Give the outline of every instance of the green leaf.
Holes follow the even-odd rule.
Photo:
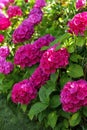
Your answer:
[[[72,80],[67,74],[63,74],[60,78],[60,83],[61,89],[68,81],[72,81]]]
[[[66,129],[67,128],[69,127],[69,123],[68,120],[64,119],[63,123]]]
[[[23,104],[22,103],[21,108],[23,111],[24,113],[26,111],[27,107],[28,106]]]
[[[78,78],[84,75],[83,72],[82,66],[81,66],[77,64],[70,64],[70,65],[67,70],[67,74],[73,78]]]
[[[83,59],[82,58],[80,55],[76,54],[72,54],[70,57],[70,60],[74,62],[78,62],[79,59]]]
[[[51,98],[50,105],[53,109],[54,108],[58,107],[61,103],[60,102],[60,96],[56,95],[55,95]]]
[[[50,80],[51,78],[51,81],[55,83],[57,81],[59,73],[59,69],[56,73],[52,74],[51,75]]]
[[[78,112],[74,114],[73,114],[71,118],[69,120],[70,126],[74,127],[75,126],[79,124],[81,120],[81,117],[79,112]]]
[[[43,86],[43,88],[42,86],[40,90],[39,91],[39,95],[40,101],[44,103],[49,104],[49,95],[46,94],[47,89]]]
[[[57,122],[58,116],[56,112],[56,111],[52,112],[48,115],[48,120],[47,124],[53,128],[54,128]]]
[[[0,83],[1,85],[3,81],[5,76],[3,75],[5,74],[0,74]]]
[[[50,47],[48,46],[44,46],[40,49],[42,50],[46,50]]]
[[[58,113],[58,115],[63,116],[61,117],[69,119],[70,117],[70,113],[68,113],[62,110],[61,109]]]
[[[49,45],[52,46],[57,43],[60,42],[62,42],[66,39],[70,37],[70,34],[69,33],[65,33],[65,34],[61,36],[61,35],[54,41]],[[61,43],[59,46],[61,47]]]
[[[49,105],[39,102],[35,103],[34,105],[32,105],[28,114],[29,118],[32,120],[34,116],[35,116],[39,113],[45,110],[48,106]]]
[[[76,45],[79,46],[83,46],[85,42],[85,37],[79,36],[78,36],[76,40]]]
[[[68,47],[68,51],[69,53],[73,53],[74,51],[74,47],[75,46],[71,45]]]
[[[86,116],[87,118],[87,107],[83,107],[83,110],[82,108],[84,116]]]

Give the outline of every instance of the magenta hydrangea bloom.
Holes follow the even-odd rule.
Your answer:
[[[84,31],[86,30],[87,26],[87,12],[81,12],[83,13],[79,13],[74,16],[68,23],[69,29],[68,31],[73,34],[74,33],[76,35],[84,35]]]
[[[11,73],[12,69],[13,71],[14,66],[11,62],[7,62],[5,58],[4,57],[0,57],[0,73],[7,75],[7,74]]]
[[[33,24],[35,25],[38,24],[42,21],[43,13],[40,8],[33,8],[30,12],[29,17],[29,21]]]
[[[86,0],[76,0],[76,9],[78,9],[78,10],[82,8],[86,5]]]
[[[4,40],[4,36],[1,34],[0,35],[0,42],[1,44]]]
[[[21,16],[22,15],[22,11],[20,7],[18,6],[9,6],[8,10],[7,11],[8,17],[11,18],[17,16]]]
[[[41,47],[46,46],[48,46],[55,38],[52,36],[48,34],[44,36],[35,41],[33,44],[27,44],[20,47],[18,49],[15,54],[14,58],[14,62],[16,65],[20,65],[22,68],[27,67],[29,67],[39,62],[44,52],[45,51],[41,51]]]
[[[7,46],[4,46],[0,47],[0,57],[2,57],[7,58],[5,57],[9,56],[10,52],[9,48]]]
[[[59,68],[66,67],[69,63],[69,56],[70,56],[66,48],[62,48],[56,51],[56,49],[55,51],[56,46],[54,46],[52,47],[45,52],[42,57],[40,61],[40,65],[43,71],[48,74],[54,73],[57,71],[55,70]]]
[[[20,42],[23,42],[30,39],[34,32],[34,28],[33,24],[30,23],[28,19],[27,19],[25,20],[24,20],[20,26],[13,32],[12,38],[14,43],[16,44]]]
[[[35,88],[38,89],[43,85],[47,82],[45,81],[48,81],[50,76],[49,74],[44,73],[40,66],[34,71],[34,72],[30,78],[29,77],[29,82],[32,83]]]
[[[36,0],[34,7],[39,8],[44,8],[42,7],[46,6],[46,4],[45,0]]]
[[[22,81],[18,83],[17,83],[14,85],[12,90],[11,97],[12,101],[17,104],[18,103],[22,104],[26,104],[30,103],[30,101],[36,98],[37,92],[35,88],[31,85],[27,79]]]
[[[60,100],[62,104],[63,110],[67,112],[72,112],[73,113],[77,111],[83,106],[87,106],[87,99],[86,101],[87,97],[87,82],[84,80],[81,79],[77,81],[73,81],[66,83],[64,87],[61,92],[60,96]]]
[[[11,23],[8,18],[2,17],[4,18],[0,18],[0,30],[6,30],[11,24]]]

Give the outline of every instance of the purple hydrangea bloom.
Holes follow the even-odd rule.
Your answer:
[[[4,46],[0,47],[0,57],[2,57],[7,58],[5,57],[9,56],[10,52],[9,48],[7,46]]]
[[[14,43],[16,44],[20,42],[23,42],[30,39],[34,32],[34,28],[33,24],[29,22],[29,19],[25,19],[27,20],[24,20],[20,26],[13,32],[12,38]]]
[[[37,25],[38,24],[42,21],[43,13],[40,8],[33,8],[30,12],[29,16],[29,20],[33,25]]]
[[[7,74],[11,73],[12,69],[13,71],[14,66],[11,62],[7,62],[5,58],[1,57],[0,58],[0,73],[7,75]]]
[[[46,4],[45,0],[36,0],[34,7],[39,8],[44,8],[42,7],[46,6]]]

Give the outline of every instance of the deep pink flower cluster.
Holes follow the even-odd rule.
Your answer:
[[[46,6],[46,4],[45,0],[36,0],[34,7],[38,8],[42,8],[42,7]]]
[[[29,83],[30,81],[37,90],[40,88],[40,87],[46,83],[47,80],[48,82],[50,75],[45,73],[44,73],[40,66],[39,66],[32,75],[29,79]]]
[[[42,21],[43,13],[40,8],[33,8],[30,12],[29,16],[29,20],[33,25],[37,25],[38,24]]]
[[[11,23],[8,18],[4,17],[1,18],[0,16],[0,30],[6,30],[11,24]]]
[[[4,36],[1,34],[0,35],[0,42],[1,44],[4,40]]]
[[[68,112],[72,112],[73,113],[80,109],[82,106],[87,106],[87,81],[81,79],[77,81],[74,81],[66,83],[64,87],[61,92],[60,97],[62,98],[60,98],[62,105],[64,111]]]
[[[76,9],[78,9],[78,10],[82,8],[86,5],[86,0],[76,0]]]
[[[62,48],[56,51],[56,49],[55,51],[56,46],[54,46],[52,47],[45,52],[42,57],[40,61],[40,65],[42,69],[45,73],[50,74],[56,72],[56,69],[64,67],[68,65],[69,63],[69,54],[66,48]]]
[[[28,19],[25,19],[19,27],[14,31],[12,36],[14,44],[15,43],[16,44],[20,42],[25,42],[23,41],[29,40],[34,32],[34,27],[32,23],[30,23]]]
[[[15,54],[14,58],[14,62],[16,65],[20,65],[22,68],[27,67],[29,67],[39,62],[44,52],[45,51],[41,51],[41,48],[44,46],[48,46],[55,38],[52,36],[48,34],[44,36],[35,41],[33,44],[27,44],[23,46],[19,47]]]
[[[35,88],[30,84],[28,80],[24,80],[20,82],[15,84],[13,87],[11,95],[12,100],[14,103],[27,104],[31,101],[31,100],[36,98],[37,92]]]
[[[5,58],[0,56],[0,73],[7,75],[8,74],[12,71],[14,67],[12,63],[11,62],[7,62]]]
[[[22,15],[22,11],[20,7],[18,6],[9,6],[8,11],[7,9],[7,13],[10,19],[11,18],[17,16],[21,16]]]
[[[87,12],[81,12],[83,13],[79,13],[74,16],[68,23],[69,29],[68,31],[71,33],[74,33],[76,35],[80,35],[78,34],[83,35],[84,35],[84,32],[87,28]]]
[[[5,57],[9,56],[10,52],[9,48],[7,46],[4,46],[0,47],[0,57],[2,57],[7,58]]]

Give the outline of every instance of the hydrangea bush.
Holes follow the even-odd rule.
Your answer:
[[[1,0],[0,3],[0,94],[7,98],[7,102],[19,109],[19,111],[23,111],[27,118],[38,125],[43,130],[79,130],[87,130],[87,119],[86,121],[87,113],[87,15],[86,0],[32,0],[31,1],[25,0]],[[17,113],[16,110],[15,108],[15,113]]]

